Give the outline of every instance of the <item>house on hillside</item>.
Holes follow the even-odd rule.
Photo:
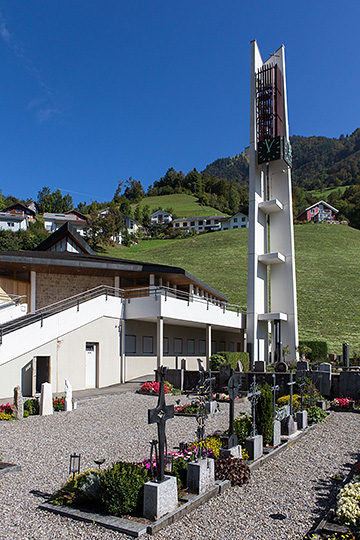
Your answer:
[[[62,392],[66,377],[75,389],[103,387],[149,374],[158,366],[180,367],[183,357],[189,369],[197,369],[197,358],[203,359],[207,365],[211,354],[223,350],[244,351],[245,316],[240,307],[229,306],[225,296],[182,268],[120,259],[96,255],[71,225],[67,222],[33,251],[13,252],[2,252],[0,260],[0,286],[6,295],[21,298],[22,317],[5,319],[6,309],[2,309],[3,316],[0,326],[0,399],[12,395],[14,386],[20,385],[25,396],[39,392],[43,382],[52,382],[53,392]]]
[[[305,209],[296,219],[299,221],[304,221],[317,223],[322,222],[334,222],[336,219],[336,215],[338,212],[338,210],[326,202],[322,200]]]
[[[26,215],[28,218],[30,222],[35,221],[36,211],[36,207],[34,202],[33,201],[28,204],[23,204],[18,202],[11,205],[3,209],[2,212],[7,213],[18,215]]]
[[[23,213],[10,213],[0,212],[0,230],[9,230],[15,232],[22,230],[27,230],[29,224],[29,220],[28,216]]]
[[[216,215],[214,216],[195,217],[187,218],[175,219],[172,221],[173,227],[176,230],[189,231],[193,230],[197,233],[221,230],[221,220],[227,217],[224,215]]]
[[[233,217],[226,218],[221,221],[221,230],[225,230],[243,228],[248,228],[248,217],[244,214],[240,212],[239,212],[232,216]]]
[[[66,223],[70,223],[74,226],[76,231],[82,236],[85,236],[87,229],[87,220],[86,216],[78,211],[73,209],[73,210],[63,213],[43,213],[44,223],[45,229],[50,232],[54,232]]]
[[[133,218],[122,213],[123,224],[123,228],[130,234],[135,234],[139,232],[142,228],[139,222]],[[123,241],[123,231],[119,231],[119,233],[111,237],[112,241],[121,245]],[[109,208],[106,208],[98,212],[98,217],[103,217],[107,216],[109,212]]]
[[[167,224],[171,222],[172,220],[172,214],[162,209],[154,212],[150,215],[151,224]]]

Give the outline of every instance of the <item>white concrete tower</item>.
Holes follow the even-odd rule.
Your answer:
[[[247,349],[250,353],[251,367],[258,360],[269,360],[269,332],[271,332],[271,353],[272,361],[279,361],[282,357],[282,346],[289,346],[290,352],[286,359],[291,360],[296,359],[296,348],[298,344],[298,334],[296,288],[294,241],[291,184],[291,149],[289,139],[286,86],[284,45],[263,63],[256,41],[252,41],[251,46],[250,146],[249,201],[248,281],[247,302]]]

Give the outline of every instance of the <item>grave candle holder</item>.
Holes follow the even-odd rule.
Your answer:
[[[73,480],[75,476],[76,475],[80,473],[80,454],[75,454],[75,453],[71,455],[70,456],[69,475],[72,475]]]

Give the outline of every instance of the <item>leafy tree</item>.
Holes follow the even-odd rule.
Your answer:
[[[51,192],[49,187],[43,187],[38,193],[37,203],[41,214],[46,212],[53,213],[63,213],[69,211],[73,208],[73,201],[71,196],[67,194],[63,197],[59,189],[53,192]]]
[[[127,186],[124,192],[124,196],[129,200],[134,202],[138,202],[142,200],[142,199],[145,195],[145,192],[141,182],[136,180],[131,177],[126,181],[126,186]]]

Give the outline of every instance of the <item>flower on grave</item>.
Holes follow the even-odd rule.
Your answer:
[[[336,510],[336,516],[339,523],[347,525],[360,525],[360,482],[350,482],[343,487],[339,493],[338,498]]]
[[[290,354],[290,349],[289,345],[285,345],[287,346],[284,346],[282,350],[283,356],[284,358],[285,356],[286,355]]]
[[[349,408],[350,401],[354,401],[350,399],[352,398],[335,398],[331,403],[332,406],[336,407],[345,408]]]
[[[7,403],[4,405],[5,404],[0,404],[0,413],[4,413],[8,415],[12,415],[13,411],[13,405],[9,404],[11,403]]]
[[[153,381],[150,381],[146,382],[141,386],[140,391],[153,394],[159,394],[160,390],[160,383],[158,382]],[[164,383],[164,393],[167,394],[171,391],[173,390],[173,385],[166,381]]]

